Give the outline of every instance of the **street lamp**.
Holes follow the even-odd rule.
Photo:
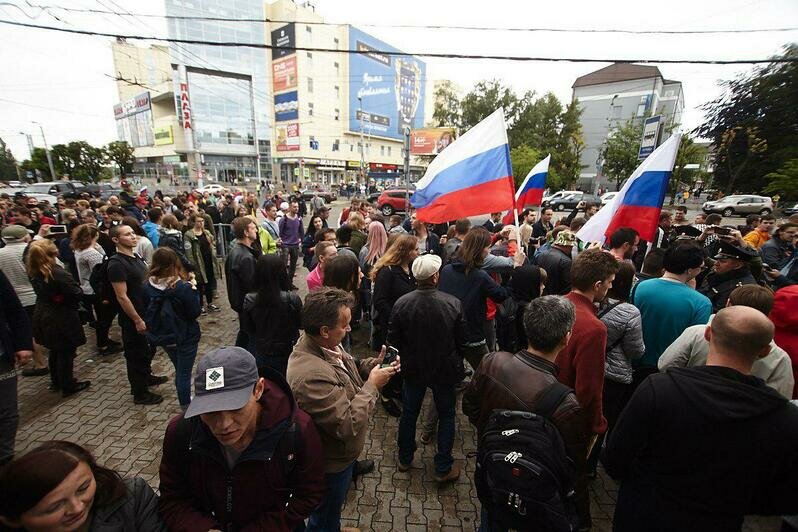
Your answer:
[[[30,122],[37,125],[38,125],[42,136],[45,149],[47,157],[49,167],[52,180],[57,180],[56,175],[51,153],[47,144],[46,138],[41,124],[35,121]]]

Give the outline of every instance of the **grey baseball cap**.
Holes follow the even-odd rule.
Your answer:
[[[188,418],[207,413],[240,409],[247,403],[252,395],[254,386],[259,378],[255,357],[244,349],[237,347],[221,347],[205,354],[199,362],[195,371],[194,382],[195,394],[183,417]]]

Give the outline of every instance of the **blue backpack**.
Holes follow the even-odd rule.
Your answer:
[[[164,292],[151,298],[143,318],[147,327],[146,336],[150,344],[156,346],[169,346],[176,345],[184,341],[187,336],[188,328],[188,321],[183,317],[184,313],[180,301],[172,294]]]

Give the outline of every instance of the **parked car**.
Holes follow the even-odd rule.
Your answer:
[[[548,196],[543,196],[541,204],[543,208],[548,207],[551,201],[562,198],[570,194],[581,193],[580,191],[572,190],[562,190]]]
[[[45,182],[32,184],[24,188],[22,195],[35,198],[40,201],[47,201],[54,205],[57,197],[59,197],[79,199],[86,186],[82,183],[73,181],[55,181],[53,182]]]
[[[772,198],[763,196],[753,195],[730,195],[715,201],[708,201],[703,204],[702,209],[705,213],[719,213],[727,217],[737,214],[742,215],[757,213],[761,215],[770,214],[773,210],[773,205]]]
[[[574,209],[582,201],[595,204],[601,206],[602,202],[601,198],[595,195],[585,193],[577,191],[551,201],[548,206],[553,209],[559,211],[563,211],[569,209]]]
[[[378,209],[381,211],[384,216],[389,216],[397,212],[406,212],[406,191],[403,187],[402,189],[386,189],[380,194],[377,200]],[[414,189],[410,189],[410,195],[414,194]]]
[[[203,194],[221,194],[226,193],[227,189],[221,185],[216,183],[212,183],[199,188],[198,187],[197,191]]]
[[[310,201],[315,194],[324,199],[326,203],[331,203],[337,199],[337,195],[333,190],[317,189],[314,188],[310,189],[306,189],[301,191],[301,196],[304,201]]]
[[[782,211],[785,215],[790,216],[794,214],[798,213],[798,203],[797,203],[795,204],[794,204],[790,207],[786,207],[782,209]]]
[[[122,192],[122,187],[107,183],[103,183],[99,184],[87,184],[82,191],[89,194],[94,197],[104,200],[108,200],[109,196],[118,195]]]
[[[615,192],[610,192],[604,193],[601,197],[601,203],[602,205],[606,205],[607,203],[611,202],[618,193],[617,191]]]
[[[377,202],[382,193],[382,191],[378,191],[373,193],[372,193],[367,196],[367,201],[371,204],[373,204]]]

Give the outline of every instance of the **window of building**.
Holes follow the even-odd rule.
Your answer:
[[[334,66],[336,77],[340,75],[340,67],[339,63],[335,62],[334,65]],[[336,45],[337,47],[337,44]]]
[[[334,38],[333,43],[334,41],[334,49],[338,50],[339,48],[339,40],[338,38]],[[337,66],[337,63],[336,64]]]
[[[339,139],[335,139],[332,146],[332,151],[340,151],[340,141]]]
[[[611,117],[613,120],[617,120],[621,119],[622,113],[622,106],[612,106],[611,111]]]
[[[309,66],[312,66],[313,60],[313,55],[311,52],[307,52],[307,61]]]
[[[336,121],[340,120],[340,110],[336,108],[335,110],[334,108],[334,118]]]
[[[315,136],[310,136],[309,139],[309,145],[311,149],[317,150],[318,148],[318,143],[315,139]]]
[[[312,36],[312,27],[308,25],[306,25],[306,35],[308,38],[309,40]]]
[[[310,77],[308,77],[307,80],[307,89],[309,93],[313,93],[313,79]]]
[[[385,155],[385,147],[386,146],[382,145],[380,147],[380,155],[383,156]]]
[[[309,102],[308,105],[308,116],[313,116],[314,110],[314,104],[311,102]]]
[[[646,95],[641,97],[641,99],[637,109],[636,116],[641,117],[645,116],[648,107],[649,97],[650,96]]]
[[[391,154],[391,146],[388,146],[387,149],[387,155],[390,156]]]
[[[354,150],[354,145],[352,144],[350,144],[350,152],[353,152]]]
[[[340,88],[339,86],[335,86],[334,88],[335,96],[336,99],[340,99]]]

